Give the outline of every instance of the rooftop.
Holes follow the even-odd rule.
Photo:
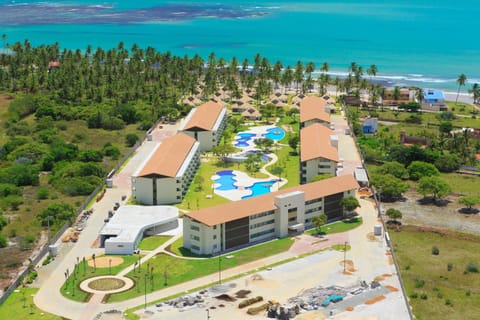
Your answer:
[[[274,203],[275,197],[284,194],[299,191],[305,193],[305,201],[311,200],[346,191],[356,189],[359,187],[353,175],[345,175],[336,177],[285,189],[241,201],[236,201],[213,207],[201,209],[201,210],[185,213],[185,215],[206,225],[212,226],[247,217],[255,214],[277,209]]]
[[[177,134],[164,140],[160,145],[156,147],[139,172],[136,176],[144,176],[155,175],[167,177],[176,177],[177,174],[185,160],[196,143],[198,143],[194,138],[182,133],[177,133]]]
[[[300,122],[303,122],[311,120],[315,120],[317,119],[326,122],[330,123],[330,116],[324,109],[328,101],[320,97],[312,96],[306,96],[300,103]]]
[[[331,136],[334,132],[332,130],[318,123],[314,124],[309,126],[301,129],[300,134],[300,158],[301,162],[302,162],[318,158],[323,158],[334,161],[339,162],[338,152],[336,148],[331,145]]]
[[[444,96],[443,91],[434,89],[425,89],[424,92],[424,98],[427,99],[444,99]]]
[[[184,126],[183,125],[183,130],[194,130],[209,131],[213,129],[217,120],[221,113],[224,108],[224,105],[211,101],[209,101],[192,110],[189,119],[188,117]]]
[[[155,226],[167,223],[178,219],[178,208],[171,206],[149,206],[128,205],[124,206],[120,206],[108,223],[106,223],[100,232],[100,235],[116,236],[113,238],[109,238],[109,242],[134,242],[140,232]]]

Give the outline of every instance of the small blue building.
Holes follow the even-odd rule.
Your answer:
[[[445,99],[443,91],[434,89],[425,89],[424,92],[424,96],[423,100],[422,107],[427,107],[427,109],[436,109],[441,110],[446,107],[445,104]]]
[[[377,118],[367,117],[363,119],[362,124],[362,132],[365,134],[372,134],[377,132],[378,128],[378,120]]]

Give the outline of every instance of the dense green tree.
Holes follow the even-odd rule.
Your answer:
[[[434,202],[439,198],[442,198],[447,195],[450,191],[450,187],[445,181],[438,177],[434,176],[424,176],[419,180],[418,185],[417,191],[425,197],[430,194],[432,195]]]
[[[352,196],[347,196],[349,197],[344,197],[339,203],[347,212],[351,212],[353,211],[360,206],[358,199]]]
[[[408,185],[400,179],[399,179],[394,176],[390,174],[383,174],[381,175],[377,174],[372,175],[371,184],[377,189],[381,188],[381,196],[383,201],[392,201],[397,199],[401,197],[402,193],[408,191]]]
[[[410,179],[415,181],[421,179],[422,177],[437,176],[440,174],[437,168],[432,164],[420,161],[413,161],[407,168],[409,175]]]
[[[453,172],[459,169],[462,162],[460,158],[455,154],[454,154],[448,153],[450,154],[445,154],[438,158],[434,163],[435,167],[441,172],[447,172],[445,173]]]
[[[292,148],[295,153],[297,153],[297,149],[300,139],[298,135],[293,135],[295,136],[290,137],[288,141],[289,146]]]
[[[480,197],[476,196],[463,196],[465,197],[461,197],[458,201],[460,204],[464,205],[469,209],[467,210],[472,210],[473,207],[480,203]]]
[[[59,202],[51,204],[47,208],[43,209],[37,216],[40,221],[42,226],[47,226],[50,221],[50,225],[55,224],[59,226],[65,222],[70,221],[75,217],[76,211],[72,205],[65,202]]]
[[[397,209],[393,208],[389,208],[386,212],[387,217],[388,217],[394,221],[397,221],[397,219],[401,219],[402,217],[403,216],[401,211]]]
[[[137,135],[133,133],[130,133],[126,135],[125,142],[128,147],[132,147],[136,144],[139,139],[138,135]]]
[[[327,215],[323,213],[319,215],[312,218],[312,223],[313,225],[316,229],[318,234],[322,233],[321,232],[321,227],[327,223],[328,219]]]
[[[213,147],[212,149],[212,153],[218,157],[219,157],[225,162],[227,161],[226,157],[231,154],[237,151],[237,147],[236,149],[233,145],[226,143],[228,144],[221,144]]]
[[[408,177],[408,172],[404,165],[396,161],[392,161],[390,162],[386,162],[381,166],[375,169],[375,172],[379,174],[390,174],[400,179],[407,179]]]

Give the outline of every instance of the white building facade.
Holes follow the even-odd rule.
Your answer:
[[[200,143],[200,152],[211,151],[212,148],[217,145],[221,139],[222,134],[227,124],[227,111],[226,107],[216,102],[210,101],[196,108],[192,109],[179,127],[178,131],[190,136]]]
[[[185,214],[183,219],[184,246],[196,254],[213,254],[231,250],[275,238],[282,238],[300,232],[312,226],[312,219],[316,216],[325,213],[331,221],[343,217],[344,211],[340,204],[341,199],[348,196],[354,196],[358,185],[352,175],[346,175],[287,189],[245,200],[233,202],[215,207]]]
[[[200,143],[194,139],[184,134],[180,133],[172,137],[165,139],[152,153],[136,173],[132,177],[132,195],[136,202],[141,204],[150,205],[171,204],[181,202],[187,191],[190,184],[193,179],[200,164],[200,153],[199,149]]]

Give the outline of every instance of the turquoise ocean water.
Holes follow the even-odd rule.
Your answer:
[[[367,69],[370,64],[377,64],[379,71],[377,78],[387,79],[396,84],[419,85],[425,87],[434,87],[455,91],[455,81],[460,73],[465,73],[469,81],[464,91],[474,82],[480,82],[480,45],[478,41],[480,6],[477,0],[466,0],[459,2],[448,0],[346,0],[342,1],[306,0],[301,2],[279,1],[258,2],[248,1],[234,1],[208,2],[195,0],[185,1],[166,1],[148,0],[126,1],[118,0],[113,2],[89,0],[49,1],[22,1],[0,0],[0,33],[8,36],[7,42],[23,41],[28,38],[33,45],[46,44],[57,42],[63,47],[84,50],[87,46],[109,48],[123,41],[128,49],[134,42],[141,47],[151,46],[161,51],[169,51],[177,55],[193,55],[197,53],[206,58],[212,52],[228,60],[233,56],[251,61],[257,52],[268,58],[272,63],[277,60],[293,66],[298,59],[304,62],[313,61],[318,68],[324,60],[329,63],[332,71],[337,74],[346,73],[349,65],[353,61]]]

